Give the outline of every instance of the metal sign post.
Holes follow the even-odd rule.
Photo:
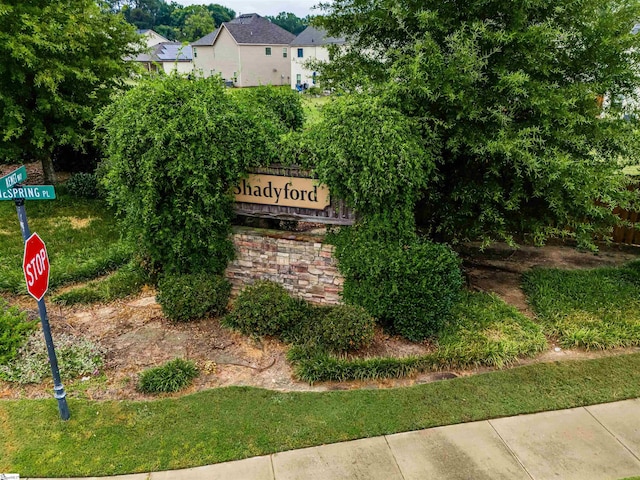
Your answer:
[[[15,203],[22,235],[25,245],[25,255],[23,261],[23,268],[28,291],[37,300],[40,317],[54,383],[54,396],[57,400],[61,419],[66,421],[70,418],[70,414],[66,399],[66,395],[60,377],[57,359],[53,342],[44,299],[44,295],[48,287],[49,263],[45,245],[36,233],[32,236],[29,228],[24,204],[26,199],[33,200],[49,200],[55,198],[54,186],[21,186],[27,175],[24,166],[0,178],[0,200],[13,200]]]

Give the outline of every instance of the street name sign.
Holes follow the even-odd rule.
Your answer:
[[[15,186],[7,190],[0,190],[0,200],[16,200],[20,199],[29,200],[52,200],[56,198],[54,185],[21,185],[18,187]]]
[[[27,177],[26,167],[22,166],[10,173],[0,178],[0,193],[11,189],[14,185],[19,184],[25,181]]]

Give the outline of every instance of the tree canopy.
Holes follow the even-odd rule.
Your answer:
[[[109,103],[114,92],[126,87],[126,81],[135,67],[125,57],[135,55],[139,48],[136,31],[119,16],[101,8],[94,0],[70,0],[63,2],[53,2],[45,0],[0,0],[0,133],[0,161],[12,161],[37,159],[42,161],[47,181],[54,181],[50,155],[56,147],[65,145],[79,147],[91,137],[94,117],[98,109]]]
[[[171,40],[192,42],[211,32],[222,23],[231,20],[236,16],[234,10],[218,4],[198,5],[183,6],[173,1],[169,3],[163,0],[106,0],[113,12],[119,12],[123,14],[126,20],[138,29],[151,29]]]
[[[337,0],[323,6],[330,13],[316,21],[333,36],[347,36],[347,47],[333,49],[333,62],[320,66],[324,84],[345,91],[367,92],[419,123],[418,128],[434,150],[437,163],[420,201],[421,220],[434,238],[453,240],[472,238],[513,240],[513,236],[532,232],[540,242],[551,233],[564,229],[586,243],[594,234],[605,233],[616,220],[611,210],[618,204],[626,205],[631,196],[627,188],[629,180],[620,173],[624,162],[639,163],[634,140],[637,124],[634,102],[611,102],[601,108],[601,97],[636,99],[640,77],[640,36],[630,32],[640,17],[640,3],[626,0],[534,0],[521,3],[503,0]]]
[[[311,19],[308,15],[306,18],[301,18],[290,12],[281,12],[276,16],[266,16],[271,22],[292,33],[297,35],[303,31],[309,24]]]

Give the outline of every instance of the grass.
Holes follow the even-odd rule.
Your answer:
[[[211,390],[179,398],[169,398],[145,402],[117,401],[102,402],[70,399],[71,421],[59,421],[55,400],[2,400],[0,404],[0,471],[18,472],[24,477],[71,476],[97,476],[185,468],[316,445],[450,424],[621,400],[640,396],[640,353],[593,360],[540,364],[407,388],[384,390],[361,390],[317,393],[277,392],[245,387],[234,387]]]
[[[535,269],[523,276],[523,287],[529,298],[530,302],[548,335],[555,337],[564,348],[579,347],[589,349],[602,349],[640,345],[640,261],[634,261],[622,267],[581,270]]]
[[[69,283],[93,278],[113,270],[129,261],[132,252],[120,240],[120,233],[113,216],[102,201],[76,198],[61,194],[55,201],[27,202],[26,209],[30,230],[39,234],[46,244],[51,266],[50,289]],[[24,246],[15,207],[12,202],[0,202],[0,253],[0,291],[25,294],[26,290],[22,266]]]
[[[74,288],[68,291],[53,296],[52,302],[64,305],[85,304],[100,302],[108,302],[131,295],[138,293],[149,280],[148,274],[139,266],[132,262],[121,267],[113,273],[103,278],[91,281],[83,286]]]
[[[304,93],[301,97],[306,117],[305,125],[308,127],[320,121],[321,117],[320,110],[324,105],[330,101],[331,97],[329,96],[324,96],[316,97],[309,95],[304,95]]]
[[[480,366],[490,366],[501,367],[513,363],[519,358],[535,355],[546,348],[547,341],[540,327],[494,295],[466,292],[453,313],[453,318],[438,339],[437,351],[427,355],[398,358],[382,358],[350,359],[346,357],[331,355],[321,351],[309,351],[301,347],[296,347],[290,350],[289,359],[294,363],[296,376],[300,379],[311,383],[330,380],[343,381],[358,379],[369,379],[403,377],[422,372],[451,368],[459,369]]]

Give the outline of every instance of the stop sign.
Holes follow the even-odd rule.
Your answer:
[[[49,262],[45,245],[41,238],[35,233],[29,237],[25,243],[25,249],[23,263],[23,267],[28,291],[36,300],[40,301],[48,289],[49,279]]]

